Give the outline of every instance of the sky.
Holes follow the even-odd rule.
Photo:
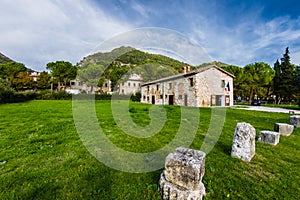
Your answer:
[[[58,60],[68,61],[75,64],[94,51],[96,47],[113,38],[133,30],[151,27],[174,31],[188,38],[199,46],[214,60],[243,67],[248,64],[256,62],[265,62],[273,66],[274,62],[282,57],[286,47],[289,47],[292,64],[300,65],[300,5],[298,0],[212,0],[153,0],[149,1],[135,0],[16,0],[0,0],[0,52],[14,60],[23,63],[29,68],[39,71],[45,70],[47,62],[54,62]]]

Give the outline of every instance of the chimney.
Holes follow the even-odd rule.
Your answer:
[[[185,75],[187,71],[187,67],[185,65],[183,68],[183,72]]]
[[[187,66],[187,68],[186,72],[190,72],[190,66]]]

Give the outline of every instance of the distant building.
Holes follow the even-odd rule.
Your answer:
[[[37,81],[37,79],[40,75],[40,72],[39,72],[34,71],[30,73],[29,76],[33,78],[34,81]]]
[[[131,94],[135,94],[140,91],[141,86],[143,82],[143,80],[141,76],[136,74],[131,74],[127,81],[124,82],[118,85],[118,90],[119,94],[127,94],[125,95]]]
[[[100,89],[97,87],[92,87],[88,86],[85,84],[77,80],[71,80],[70,83],[70,87],[68,88],[70,92],[68,93],[83,93],[81,92],[89,93],[93,93],[91,94],[98,93],[96,92]]]
[[[149,82],[145,83],[141,86],[141,102],[151,104],[172,105],[201,107],[214,106],[233,106],[233,80],[234,76],[226,71],[214,65],[203,67],[190,71],[190,67],[184,67],[184,71],[183,73]]]

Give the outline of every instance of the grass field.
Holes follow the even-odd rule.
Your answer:
[[[90,154],[81,141],[74,124],[71,101],[56,101],[32,101],[23,103],[7,104],[0,105],[0,199],[143,199],[160,199],[157,189],[157,185],[162,169],[147,173],[130,173],[118,171],[105,166]],[[261,130],[272,130],[275,122],[289,122],[289,114],[271,113],[241,110],[228,108],[226,114],[226,119],[222,133],[215,147],[206,157],[206,170],[203,181],[207,194],[205,199],[300,199],[300,129],[296,129],[290,137],[281,137],[278,146],[273,146],[256,142],[256,154],[250,164],[230,157],[231,146],[234,130],[237,122],[249,122],[256,128],[257,134]],[[166,124],[160,133],[150,138],[140,139],[124,134],[118,127],[113,118],[109,101],[96,101],[96,109],[99,123],[110,140],[121,148],[135,152],[147,152],[161,148],[175,136],[180,123],[180,107],[166,106],[167,118]],[[190,108],[190,112],[200,112],[200,121],[198,131],[190,148],[199,149],[208,130],[211,114],[211,108]],[[138,103],[130,103],[130,115],[135,122],[142,126],[150,123],[149,112],[150,106]]]

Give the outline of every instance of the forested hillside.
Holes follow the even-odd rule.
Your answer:
[[[14,60],[12,60],[6,56],[1,53],[0,54],[0,63],[14,62],[12,61]]]
[[[189,65],[180,61],[161,55],[148,53],[135,49],[131,47],[121,47],[115,49],[110,52],[100,53],[93,54],[83,58],[83,60],[78,63],[79,75],[83,73],[88,74],[92,74],[92,72],[101,71],[102,69],[102,78],[98,81],[98,86],[102,86],[104,78],[111,80],[113,88],[121,79],[126,80],[129,73],[136,73],[141,75],[145,82],[161,78],[182,72],[182,67]],[[93,77],[89,78],[93,80]],[[87,79],[85,75],[85,79]]]

